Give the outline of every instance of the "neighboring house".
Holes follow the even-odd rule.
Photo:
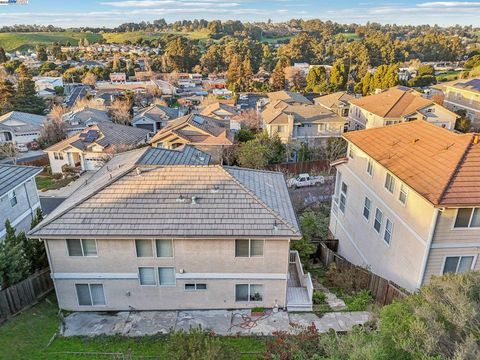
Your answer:
[[[148,107],[144,109],[140,110],[138,114],[133,117],[132,121],[132,125],[135,127],[142,128],[155,133],[166,126],[170,121],[179,117],[179,110],[171,108],[167,106],[161,105],[153,104]]]
[[[343,133],[345,120],[333,112],[320,105],[315,105],[301,95],[293,93],[281,92],[269,94],[269,102],[264,108],[261,114],[263,125],[270,136],[278,135],[283,142],[310,143],[313,145],[320,145],[326,141],[329,137],[339,137]],[[286,93],[288,97],[282,96]]]
[[[66,167],[73,168],[78,172],[99,170],[113,153],[124,151],[145,143],[148,131],[144,129],[135,128],[130,126],[121,125],[110,122],[100,122],[58,143],[51,146],[44,151],[48,153],[52,173],[63,173],[66,165]]]
[[[349,130],[367,129],[401,123],[414,120],[424,120],[438,126],[444,127],[449,130],[453,130],[458,115],[431,100],[422,97],[421,94],[412,89],[404,87],[397,86],[373,95],[351,100],[348,119],[349,123]]]
[[[119,311],[142,310],[220,309],[252,308],[258,306],[269,308],[277,306],[299,311],[304,310],[311,311],[313,288],[309,274],[303,274],[297,252],[290,251],[291,241],[300,239],[301,235],[283,175],[278,173],[231,167],[200,165],[141,165],[145,150],[139,149],[117,155],[82,187],[67,199],[30,233],[28,237],[45,241],[57,297],[60,308],[71,311]]]
[[[11,142],[18,144],[27,144],[38,139],[42,128],[46,118],[45,116],[37,115],[15,111],[13,111],[1,116],[0,117],[0,143]]]
[[[356,98],[355,96],[344,91],[339,91],[341,92],[336,92],[331,94],[319,97],[314,99],[314,103],[334,112],[338,115],[345,118],[348,117],[349,110],[350,106],[350,101]]]
[[[35,215],[36,209],[40,207],[40,202],[35,181],[35,176],[39,174],[42,170],[41,168],[27,166],[7,165],[0,164],[0,239],[4,238],[6,233],[5,226],[7,218],[13,227],[18,231],[29,231],[31,222]]]
[[[64,85],[62,77],[44,77],[40,76],[34,78],[35,84],[35,88],[37,92],[40,92],[47,89],[52,90],[54,91],[56,87],[63,87]]]
[[[81,107],[83,108],[76,109],[64,114],[62,118],[66,122],[66,127],[67,135],[70,136],[91,126],[97,124],[101,122],[111,122],[110,115],[109,117],[108,111],[87,107]]]
[[[475,127],[480,127],[480,78],[476,78],[469,80],[463,80],[450,85],[445,86],[445,98],[444,103],[446,107],[453,111],[464,110],[468,119],[470,119]]]
[[[220,102],[216,102],[206,106],[206,107],[201,110],[200,114],[216,119],[223,120],[230,120],[240,115],[240,111],[234,106]]]
[[[214,162],[220,162],[224,148],[233,145],[233,139],[230,130],[228,121],[223,121],[197,114],[189,114],[170,122],[166,127],[162,129],[150,140],[150,144],[154,147],[160,147],[170,149],[174,149],[186,144],[190,144],[212,156]]]
[[[480,174],[477,169],[480,158],[480,144],[478,134],[458,134],[421,120],[391,126],[346,133],[344,137],[348,143],[348,157],[336,162],[336,183],[329,228],[333,236],[339,240],[338,253],[355,264],[369,268],[372,272],[391,280],[411,291],[427,283],[432,276],[438,276],[448,272],[461,272],[480,268],[478,256],[480,252]]]

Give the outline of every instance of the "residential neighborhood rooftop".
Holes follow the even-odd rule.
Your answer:
[[[480,189],[476,185],[480,180],[480,173],[477,168],[480,163],[480,147],[478,134],[458,134],[433,125],[425,121],[419,120],[390,126],[345,133],[344,138],[360,149],[433,204],[438,206],[457,205],[467,206],[480,204]]]
[[[0,164],[0,197],[1,197],[22,183],[34,176],[42,172],[42,168],[29,166],[11,165]]]
[[[479,93],[480,93],[480,78],[475,78],[467,81],[455,83],[455,87],[474,92]]]
[[[342,103],[345,104],[354,99],[355,99],[355,96],[344,91],[340,91],[334,93],[322,96],[319,97],[314,99],[315,104],[323,105],[323,106],[331,109],[332,108]]]
[[[199,150],[188,144],[176,149],[154,148],[150,147],[145,148],[145,151],[142,156],[136,163],[140,165],[209,165],[211,160],[211,156],[203,151]]]
[[[16,111],[13,111],[0,116],[0,126],[4,126],[11,130],[18,133],[22,132],[37,131],[42,127],[46,117],[41,115],[37,115],[33,114]]]

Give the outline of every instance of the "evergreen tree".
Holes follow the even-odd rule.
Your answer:
[[[37,49],[37,59],[40,61],[46,61],[48,60],[48,56],[46,51],[44,47],[42,46],[38,46]]]
[[[272,87],[276,90],[285,90],[286,83],[285,74],[285,68],[290,65],[288,59],[284,57],[283,57],[278,60],[278,61],[273,72],[272,73],[271,79]]]
[[[48,260],[46,254],[44,243],[43,241],[35,239],[28,239],[23,232],[18,235],[18,241],[22,243],[22,246],[26,257],[31,265],[30,269],[30,273],[34,273],[35,271],[40,270],[48,266]],[[38,225],[43,219],[43,214],[41,208],[37,208],[35,215],[32,220],[31,225],[31,229]]]
[[[243,89],[241,90],[245,91],[247,90],[253,76],[253,71],[251,61],[251,54],[249,50],[242,64],[242,72],[243,72],[242,77],[242,81]]]
[[[334,91],[343,90],[344,90],[347,82],[347,72],[345,64],[343,60],[342,59],[338,59],[334,62],[330,75],[330,84],[331,84]]]
[[[2,64],[8,61],[8,57],[6,55],[5,51],[1,46],[0,48],[0,64]]]
[[[229,65],[226,76],[227,76],[227,81],[229,89],[234,92],[240,91],[241,82],[242,78],[242,63],[240,57],[240,56],[235,54],[232,58]]]
[[[326,72],[325,68],[320,66],[316,66],[311,68],[306,78],[306,91],[318,93],[326,92],[328,88]]]
[[[2,81],[0,78],[0,115],[2,115],[9,112],[13,109],[13,101],[15,94],[15,90],[13,85],[10,81],[5,78]]]
[[[19,111],[36,114],[42,114],[45,108],[45,105],[42,99],[36,96],[35,85],[31,75],[26,67],[22,64],[17,70],[18,82],[17,88],[17,92],[13,104],[14,110]]]
[[[15,230],[11,225],[10,221],[8,219],[5,223],[6,235],[4,241],[0,245],[0,281],[3,287],[8,287],[17,283],[29,276],[31,265],[25,254],[22,243],[15,234]],[[20,240],[24,237],[27,238],[23,232],[20,236]]]

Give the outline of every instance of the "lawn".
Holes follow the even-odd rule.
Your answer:
[[[336,36],[342,36],[346,38],[348,42],[350,40],[360,41],[362,38],[355,33],[341,33]]]
[[[58,179],[58,180],[50,176],[44,176],[40,175],[35,178],[38,191],[39,190],[49,190],[58,189],[63,187],[70,183],[73,179],[73,178]]]
[[[140,39],[153,40],[169,35],[178,35],[186,37],[192,40],[207,40],[209,37],[209,33],[206,31],[182,32],[155,32],[137,31],[132,32],[116,33],[104,33],[103,36],[108,43],[123,43],[126,41],[134,42]]]
[[[456,80],[461,72],[462,71],[448,71],[436,75],[437,82],[442,82]]]
[[[152,356],[164,359],[167,339],[164,335],[135,338],[128,338],[116,336],[91,338],[75,337],[66,338],[57,337],[47,349],[46,345],[58,329],[59,325],[58,309],[54,295],[50,295],[46,300],[15,317],[0,326],[0,360],[45,360],[49,359],[62,360],[87,359],[103,359],[107,360],[119,359],[124,357],[103,356],[97,355],[87,356],[71,354],[65,354],[65,352],[78,352],[127,353],[132,356],[132,360],[142,356]],[[265,348],[264,340],[251,337],[222,337],[222,341],[229,344],[242,353],[255,353],[262,352]],[[241,359],[250,360],[257,359],[256,355],[246,355]]]
[[[95,42],[101,39],[103,35],[91,33],[84,33],[69,31],[64,32],[52,32],[48,33],[44,32],[18,33],[0,33],[0,47],[3,47],[7,51],[12,51],[17,50],[24,51],[37,45],[50,45],[55,42],[64,43],[70,42],[72,45],[76,45],[80,39],[86,38],[91,42]]]

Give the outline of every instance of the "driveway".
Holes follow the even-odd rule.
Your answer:
[[[271,335],[276,331],[295,333],[313,324],[319,332],[326,332],[330,329],[337,331],[350,331],[354,326],[363,324],[371,319],[371,314],[367,312],[344,312],[328,313],[320,317],[312,313],[289,313],[282,311],[275,313],[269,310],[263,317],[252,317],[249,310],[205,310],[203,311],[145,311],[101,313],[93,312],[80,312],[72,313],[64,319],[61,332],[63,336],[98,336],[103,335],[142,336],[158,334],[166,334],[173,330],[186,330],[200,326],[206,330],[212,331],[219,335]]]

